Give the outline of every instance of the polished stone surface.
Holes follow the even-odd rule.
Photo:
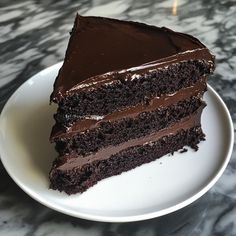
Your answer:
[[[217,66],[216,71],[209,82],[219,93],[229,108],[235,125],[236,121],[236,6],[235,0],[210,1],[202,0],[198,1],[182,0],[155,1],[151,0],[144,1],[124,0],[113,1],[105,0],[89,1],[85,0],[77,1],[59,1],[53,0],[45,1],[25,1],[1,0],[0,7],[0,111],[13,92],[25,81],[40,70],[63,60],[64,54],[76,11],[83,15],[99,15],[123,19],[143,21],[152,24],[169,27],[175,30],[189,33],[195,35],[215,53],[217,58]],[[132,235],[139,236],[144,235],[148,236],[159,235],[191,235],[195,236],[202,235],[232,236],[236,234],[236,151],[234,150],[231,160],[224,174],[213,188],[197,201],[181,210],[166,216],[146,221],[121,224],[101,223],[82,220],[67,216],[43,206],[29,197],[14,183],[0,163],[0,235],[82,235]]]

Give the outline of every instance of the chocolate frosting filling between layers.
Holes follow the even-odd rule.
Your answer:
[[[90,90],[103,85],[108,85],[121,79],[130,80],[140,77],[138,75],[158,69],[164,69],[173,64],[191,60],[203,60],[208,63],[213,72],[214,66],[214,57],[206,47],[197,39],[189,35],[173,31],[164,27],[161,28],[136,22],[118,20],[99,17],[84,17],[77,15],[69,42],[63,65],[61,68],[54,84],[54,90],[51,96],[51,101],[58,102],[66,96],[77,92]]]
[[[201,114],[203,109],[206,105],[202,105],[197,111],[188,117],[184,118],[180,121],[169,127],[156,132],[145,136],[140,138],[132,139],[124,143],[115,146],[111,146],[101,149],[97,152],[84,157],[83,156],[79,156],[75,154],[66,155],[62,157],[62,163],[58,164],[58,166],[53,167],[63,171],[69,170],[75,168],[79,168],[86,164],[88,164],[94,161],[107,159],[111,156],[121,151],[131,147],[142,145],[150,145],[159,139],[165,136],[173,135],[177,134],[181,130],[186,130],[200,125]]]
[[[197,96],[202,97],[203,93],[207,90],[206,81],[205,83],[206,78],[202,78],[202,79],[192,86],[185,88],[181,89],[173,94],[167,94],[160,97],[156,97],[150,100],[149,104],[141,104],[118,111],[109,114],[104,116],[95,116],[85,117],[81,120],[78,121],[64,133],[61,128],[56,125],[53,127],[50,139],[52,141],[57,138],[66,138],[72,137],[79,132],[83,132],[90,129],[98,128],[102,122],[111,122],[126,118],[133,118],[144,112],[149,112],[153,111],[158,108],[162,108],[176,103],[182,100],[184,100],[193,96]]]

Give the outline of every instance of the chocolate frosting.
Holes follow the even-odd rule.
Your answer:
[[[160,97],[156,97],[151,100],[148,104],[138,104],[135,106],[126,108],[122,110],[114,112],[104,116],[96,116],[84,117],[84,119],[78,121],[71,127],[65,132],[61,128],[56,125],[53,127],[50,139],[52,142],[57,138],[69,138],[81,132],[91,129],[98,128],[102,122],[112,122],[117,121],[121,119],[128,118],[133,118],[144,112],[150,112],[156,110],[157,108],[161,108],[166,107],[170,105],[175,104],[180,101],[187,99],[193,96],[197,96],[201,97],[206,90],[206,78],[201,78],[197,83],[192,86],[182,89],[172,94],[165,94]]]
[[[134,79],[138,75],[154,69],[164,68],[170,64],[188,60],[203,60],[208,61],[213,70],[214,64],[214,57],[204,45],[197,39],[189,35],[172,31],[164,27],[160,28],[136,22],[118,20],[100,17],[83,17],[77,14],[69,42],[63,65],[54,84],[54,90],[51,96],[51,100],[58,102],[64,97],[80,90],[90,90],[102,85],[112,83],[121,79]]]
[[[121,151],[134,146],[143,145],[152,145],[152,143],[165,136],[170,135],[174,135],[181,130],[186,130],[196,126],[200,126],[200,120],[202,111],[205,105],[202,105],[197,111],[188,117],[183,119],[177,123],[164,129],[140,138],[132,139],[127,142],[114,146],[110,146],[101,149],[97,152],[84,157],[73,154],[68,155],[61,157],[62,162],[57,162],[58,164],[54,168],[64,171],[75,168],[79,168],[86,164],[88,164],[94,161],[107,159],[111,156]]]

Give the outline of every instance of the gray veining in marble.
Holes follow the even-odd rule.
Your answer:
[[[209,82],[220,94],[230,110],[234,124],[236,123],[236,2],[232,0],[211,1],[203,0],[173,0],[161,1],[147,0],[119,0],[115,1],[103,0],[58,1],[54,0],[45,1],[38,1],[0,0],[0,111],[13,92],[25,81],[40,70],[63,60],[65,50],[76,11],[83,15],[100,15],[123,19],[143,21],[152,24],[169,27],[175,30],[189,33],[194,35],[204,42],[217,56],[217,67],[214,75]],[[87,236],[110,235],[133,235],[137,236],[170,235],[180,236],[185,235],[196,236],[200,235],[207,236],[215,235],[231,236],[236,235],[236,153],[234,149],[231,160],[224,174],[213,188],[197,201],[181,210],[166,216],[146,221],[121,224],[101,223],[82,220],[67,216],[43,206],[29,197],[14,183],[0,164],[0,235],[34,235],[38,236],[57,235],[83,235]],[[174,5],[178,5],[176,9],[172,9]]]

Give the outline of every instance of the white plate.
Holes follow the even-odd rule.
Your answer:
[[[52,90],[53,83],[61,64],[60,63],[42,71],[25,82],[11,97],[3,109],[0,120],[0,150],[2,162],[12,179],[29,195],[46,206],[69,215],[92,220],[114,222],[122,222],[142,220],[164,215],[177,210],[193,202],[209,190],[221,176],[229,161],[233,145],[233,125],[228,111],[222,100],[212,88],[208,85],[208,91],[205,96],[208,105],[204,110],[202,118],[203,129],[206,134],[206,141],[200,143],[198,153],[191,150],[182,154],[176,153],[172,156],[166,156],[158,160],[117,176],[103,180],[84,193],[70,196],[49,189],[48,173],[53,160],[57,155],[53,147],[48,140],[53,123],[53,116],[56,106],[49,106],[49,96]]]

